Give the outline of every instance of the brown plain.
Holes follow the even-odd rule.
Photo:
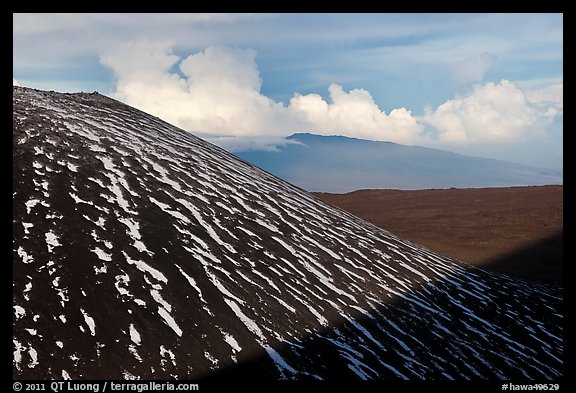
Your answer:
[[[314,193],[317,197],[410,241],[421,244],[439,253],[450,256],[468,263],[522,278],[560,282],[562,278],[563,250],[563,185],[470,189],[388,190],[360,190],[345,194]]]

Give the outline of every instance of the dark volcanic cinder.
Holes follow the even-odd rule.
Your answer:
[[[13,379],[145,378],[149,379],[194,378],[229,376],[266,379],[524,379],[548,381],[562,375],[562,290],[557,286],[532,284],[468,266],[402,239],[327,204],[208,143],[140,111],[98,94],[62,94],[15,87],[13,109]]]

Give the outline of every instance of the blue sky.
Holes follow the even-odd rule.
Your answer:
[[[98,91],[152,113],[172,123],[223,145],[245,140],[253,147],[260,141],[267,146],[294,132],[342,135],[431,147],[463,153],[558,169],[562,167],[563,133],[563,14],[14,14],[13,78],[23,86],[60,91]]]

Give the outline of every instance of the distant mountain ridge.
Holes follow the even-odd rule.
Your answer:
[[[278,146],[276,151],[235,151],[237,156],[258,166],[281,178],[310,191],[331,192],[348,192],[359,189],[393,188],[397,189],[462,188],[500,187],[557,184],[563,184],[562,171],[538,168],[497,160],[468,156],[447,151],[417,146],[408,146],[390,142],[379,142],[341,136],[323,136],[306,133],[296,133],[285,139],[296,142]]]

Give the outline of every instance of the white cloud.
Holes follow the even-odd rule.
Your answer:
[[[529,102],[536,105],[541,106],[548,107],[547,110],[557,110],[559,115],[562,115],[563,107],[563,83],[556,83],[551,85],[533,89],[526,90],[526,97]]]
[[[499,83],[474,84],[466,94],[447,101],[433,110],[428,108],[423,116],[415,116],[406,108],[393,109],[388,113],[380,109],[369,92],[363,89],[344,90],[339,84],[329,84],[327,100],[318,94],[294,94],[287,105],[270,99],[261,92],[262,83],[254,50],[213,46],[184,58],[173,54],[169,42],[153,43],[142,41],[124,45],[101,56],[100,62],[113,70],[117,78],[115,97],[129,104],[156,115],[184,129],[202,134],[206,137],[220,137],[216,143],[235,149],[252,149],[257,145],[270,150],[279,143],[279,137],[298,132],[309,132],[327,135],[338,134],[368,139],[392,141],[407,144],[438,145],[443,143],[462,145],[477,143],[507,143],[524,138],[542,134],[555,117],[562,114],[562,84],[525,90],[504,79]],[[462,80],[473,81],[483,77],[493,58],[488,54],[482,66],[475,67],[463,67]],[[221,136],[266,137],[245,139],[240,146]]]
[[[189,56],[183,60],[172,54],[167,44],[147,44],[142,42],[121,48],[116,52],[107,54],[101,57],[101,62],[112,69],[118,77],[116,97],[123,101],[156,115],[187,130],[213,134],[241,135],[278,134],[284,133],[298,126],[285,115],[286,108],[260,93],[261,82],[256,64],[254,51],[222,47],[209,47],[201,52]],[[170,69],[178,64],[179,72]]]
[[[13,80],[13,86],[20,86],[20,84],[14,77]]]
[[[563,116],[563,84],[562,77],[558,77],[556,78],[538,79],[519,81],[515,83],[525,92],[527,100],[532,104],[542,109],[547,112],[552,116]]]
[[[531,101],[525,93],[516,85],[506,80],[496,84],[491,82],[482,85],[477,83],[467,95],[449,100],[438,107],[435,111],[427,110],[421,121],[437,129],[439,133],[438,137],[440,142],[467,144],[478,142],[491,143],[510,142],[537,134],[542,133],[546,125],[550,123],[558,113],[551,105],[536,105],[534,101],[535,97]]]
[[[492,66],[496,59],[496,56],[490,53],[486,52],[481,54],[467,57],[461,60],[451,63],[450,66],[453,76],[457,83],[462,84],[469,84],[481,82],[486,74]]]
[[[422,127],[416,121],[409,110],[402,108],[392,110],[388,115],[379,108],[368,91],[361,89],[354,89],[347,93],[343,90],[342,86],[335,84],[330,84],[329,91],[331,103],[329,103],[316,94],[300,95],[296,93],[290,101],[289,109],[296,116],[305,120],[309,126],[308,130],[321,134],[331,134],[338,132],[351,136],[370,139],[383,140],[390,140],[407,143],[419,139]]]
[[[159,42],[137,41],[121,45],[114,50],[101,56],[100,62],[109,67],[122,79],[135,80],[146,80],[149,82],[155,81],[156,78],[166,72],[179,60],[178,56],[171,54],[170,42]]]
[[[209,137],[203,137],[208,141],[225,149],[231,152],[262,151],[279,151],[279,147],[280,147],[292,144],[301,144],[299,141],[288,139],[282,136],[274,136],[236,137],[232,136],[220,137]]]
[[[140,42],[122,46],[117,50],[101,56],[101,63],[111,68],[118,78],[115,96],[122,101],[154,114],[187,130],[213,134],[238,136],[259,135],[285,135],[300,131],[312,131],[322,134],[344,133],[348,135],[380,140],[407,142],[417,139],[422,128],[406,108],[394,109],[388,114],[380,110],[368,91],[358,88],[346,93],[337,83],[329,86],[330,103],[317,94],[301,95],[296,93],[286,106],[267,97],[261,93],[261,81],[253,50],[212,46],[198,53],[193,54],[182,60],[171,53],[168,43],[152,43]],[[172,70],[177,64],[180,72]]]

